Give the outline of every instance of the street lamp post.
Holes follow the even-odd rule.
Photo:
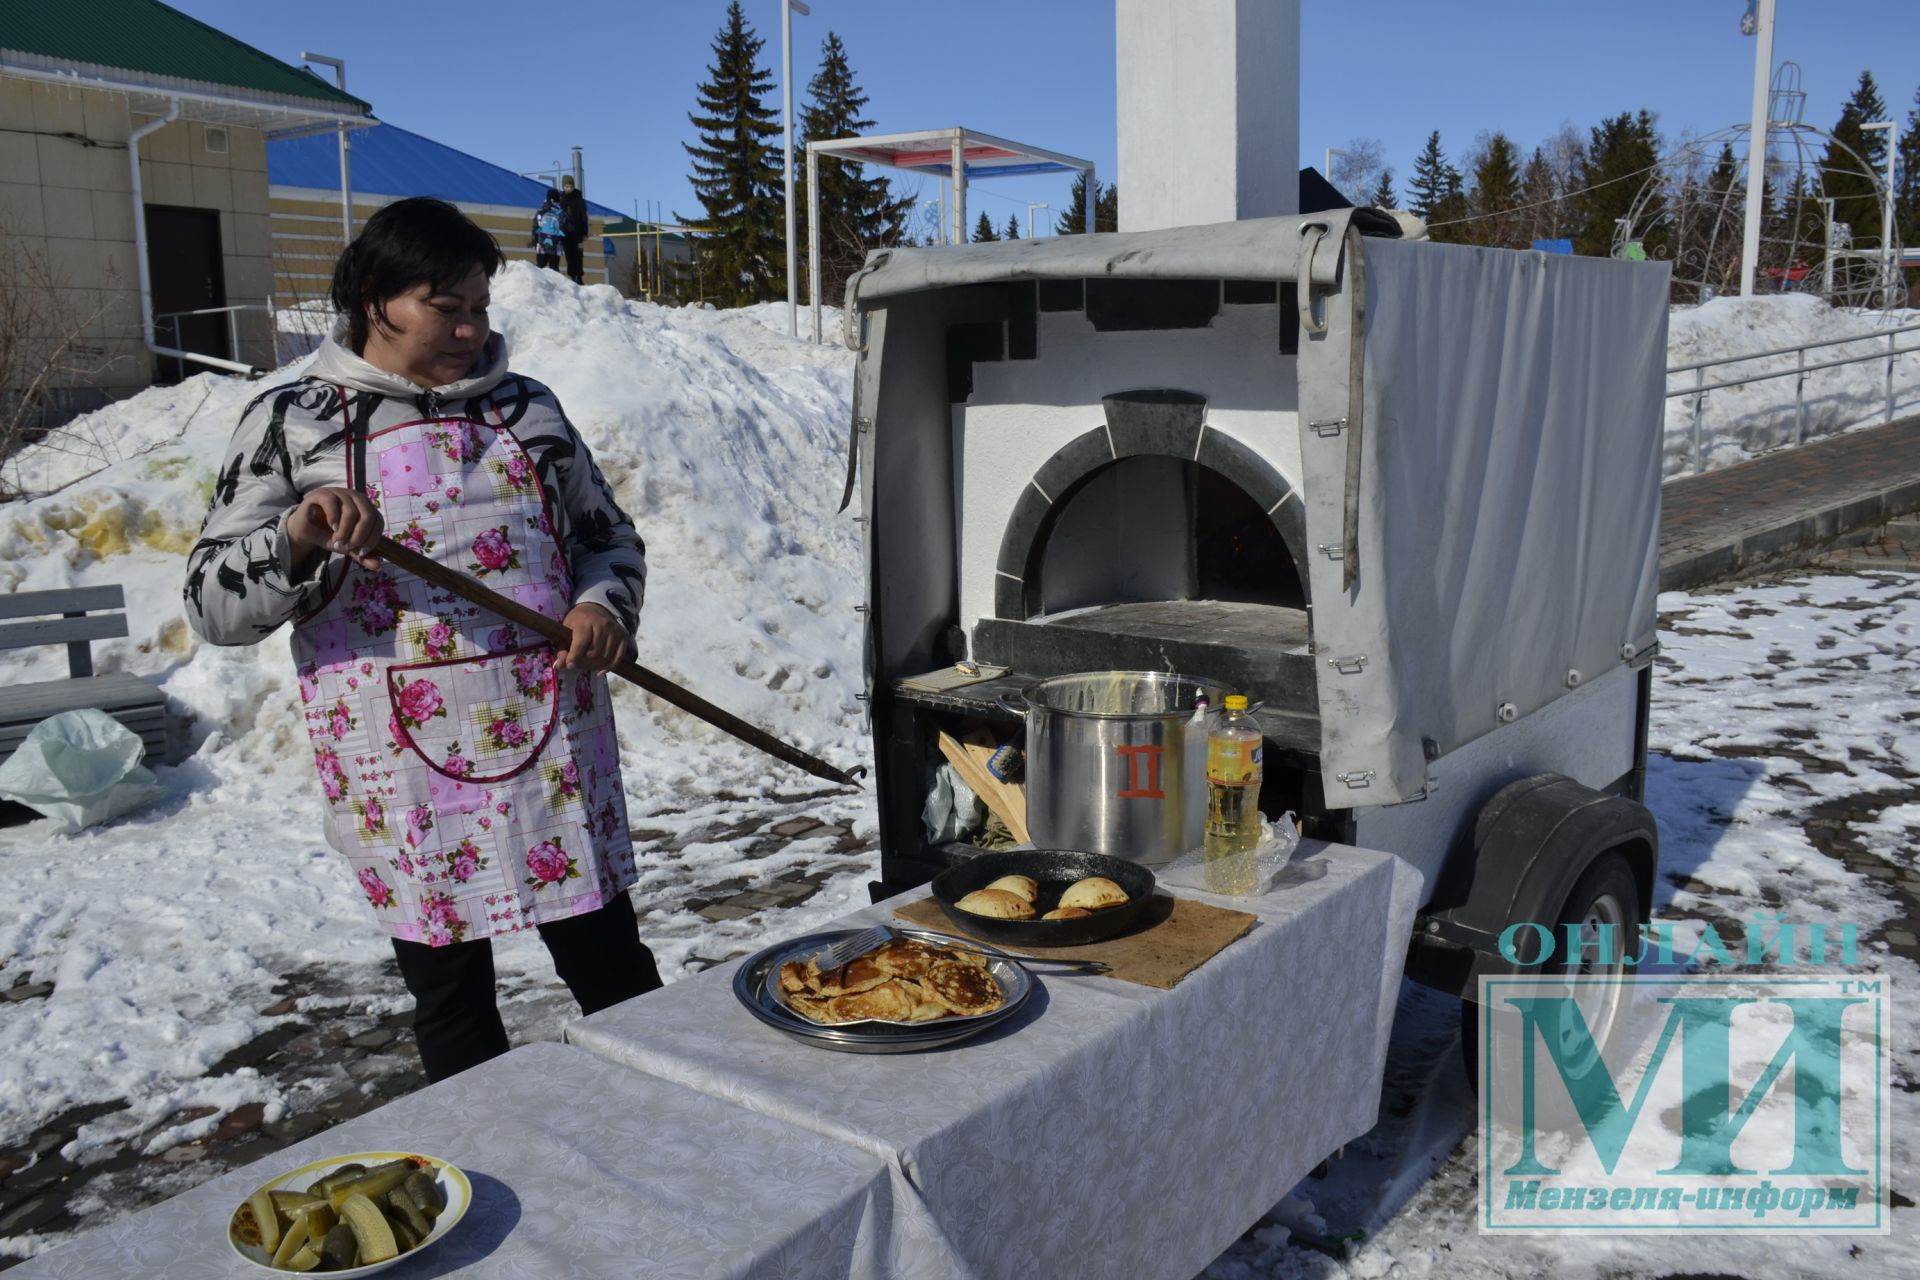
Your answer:
[[[1330,185],[1334,182],[1332,167],[1332,156],[1337,155],[1345,156],[1350,153],[1342,148],[1327,147],[1325,153],[1323,176]]]
[[[353,241],[353,220],[351,204],[350,169],[350,143],[348,129],[342,124],[339,130],[343,240],[343,246]],[[337,88],[345,94],[344,60],[304,50],[301,55],[303,61],[331,67],[334,71]]]
[[[794,192],[791,18],[793,13],[810,16],[810,7],[801,0],[782,0],[784,140],[785,246],[787,298],[790,336],[797,337],[797,267],[794,250],[795,232],[795,197]]]
[[[1027,233],[1029,241],[1035,238],[1034,216],[1035,209],[1050,210],[1050,205],[1045,203],[1027,202]]]
[[[1862,124],[1862,130],[1885,130],[1887,134],[1887,149],[1884,197],[1882,202],[1883,224],[1881,242],[1881,259],[1880,286],[1883,292],[1883,306],[1887,306],[1886,293],[1893,283],[1894,203],[1895,164],[1898,141],[1898,126],[1893,120]]]
[[[1748,9],[1741,22],[1741,32],[1757,37],[1752,102],[1752,115],[1741,265],[1741,296],[1753,296],[1754,290],[1763,207],[1763,192],[1767,162],[1769,103],[1775,10],[1775,0],[1748,0]]]

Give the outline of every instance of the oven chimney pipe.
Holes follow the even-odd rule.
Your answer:
[[[1120,231],[1138,231],[1298,213],[1298,157],[1300,0],[1116,0],[1118,182],[1122,193]]]

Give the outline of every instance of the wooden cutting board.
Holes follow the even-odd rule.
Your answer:
[[[1003,943],[987,943],[1009,952],[1042,959],[1097,960],[1111,966],[1105,976],[1160,989],[1169,989],[1252,929],[1258,920],[1251,914],[1157,893],[1136,928],[1124,935],[1080,946],[1053,948],[1016,946]],[[922,927],[949,934],[963,934],[930,895],[896,908],[896,917]]]

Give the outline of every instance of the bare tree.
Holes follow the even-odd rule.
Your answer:
[[[1378,138],[1356,137],[1348,140],[1336,148],[1327,177],[1333,186],[1353,200],[1362,200],[1374,189],[1385,166],[1386,148]]]
[[[117,289],[81,290],[67,288],[51,266],[44,249],[0,226],[0,461],[58,429],[49,425],[50,414],[62,390],[97,386],[112,368],[126,359],[109,357],[104,347],[89,339],[114,309]]]

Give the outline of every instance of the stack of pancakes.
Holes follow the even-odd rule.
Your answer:
[[[971,1016],[992,1012],[1005,1004],[1000,986],[987,969],[987,959],[977,952],[939,947],[913,939],[895,938],[837,968],[823,972],[813,959],[783,963],[778,976],[787,1006],[812,1022],[830,1024],[876,1019],[904,1022],[926,1022],[949,1016]]]

